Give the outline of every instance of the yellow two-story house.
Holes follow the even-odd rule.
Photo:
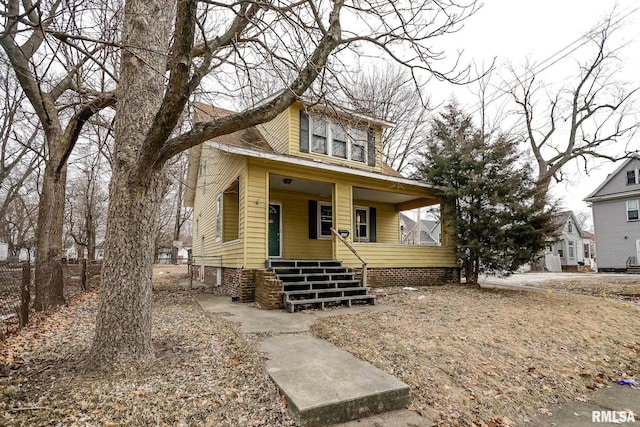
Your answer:
[[[218,293],[238,297],[243,301],[257,300],[268,308],[281,307],[283,287],[301,265],[313,266],[323,283],[338,278],[333,273],[353,272],[369,286],[414,286],[459,281],[454,234],[447,217],[451,211],[433,187],[404,177],[383,162],[382,149],[383,129],[393,124],[364,115],[296,102],[270,122],[208,141],[190,150],[188,177],[185,205],[194,208],[193,257],[201,278]],[[438,245],[401,245],[403,231],[400,225],[400,211],[436,205],[441,207],[442,235]],[[203,104],[196,104],[197,120],[208,120],[231,112]],[[330,291],[321,290],[308,297],[315,301]],[[291,267],[280,276],[275,266]],[[295,288],[299,294],[306,287],[301,285]],[[330,261],[323,265],[307,261]]]

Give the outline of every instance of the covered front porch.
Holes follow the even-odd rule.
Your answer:
[[[247,238],[248,255],[256,258],[246,260],[248,265],[264,265],[265,259],[284,259],[341,260],[346,267],[361,268],[361,262],[344,243],[332,236],[331,229],[339,230],[346,240],[368,264],[372,268],[436,267],[453,268],[457,267],[453,234],[447,218],[449,211],[437,194],[428,186],[402,178],[382,175],[366,176],[300,167],[251,159],[249,166],[249,186],[260,190],[266,203],[261,207],[260,198],[256,198],[255,206],[249,201],[248,217],[262,217],[259,223],[266,224],[264,233],[248,233]],[[399,214],[405,210],[440,205],[442,212],[442,237],[439,242],[428,245],[408,245],[403,243]],[[262,245],[255,239],[259,234],[265,236]],[[251,201],[253,188],[249,188],[248,193]],[[254,178],[263,178],[263,183]]]

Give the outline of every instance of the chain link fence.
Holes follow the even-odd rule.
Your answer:
[[[0,341],[22,324],[28,323],[29,310],[32,306],[35,293],[34,284],[35,265],[28,262],[16,262],[14,263],[0,263]],[[77,263],[63,263],[64,283],[64,293],[65,299],[69,300],[84,291],[99,286],[102,261],[89,262],[80,259]]]

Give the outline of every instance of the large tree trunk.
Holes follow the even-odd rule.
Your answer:
[[[54,153],[50,153],[50,159],[46,164],[41,197],[39,206],[36,235],[36,255],[34,308],[39,312],[49,307],[64,304],[64,280],[62,264],[63,249],[62,244],[62,234],[64,219],[64,206],[67,168],[65,164],[58,174],[56,170],[58,163],[54,157]]]
[[[151,334],[152,272],[154,242],[153,235],[162,192],[162,169],[156,166],[140,164],[139,156],[151,123],[162,101],[165,85],[166,56],[168,51],[169,36],[175,11],[175,0],[129,0],[125,4],[122,44],[128,48],[122,52],[115,131],[115,144],[108,219],[96,330],[91,353],[92,360],[100,365],[112,365],[136,360],[141,363],[152,356]]]

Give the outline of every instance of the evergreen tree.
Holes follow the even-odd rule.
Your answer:
[[[515,142],[507,135],[483,135],[456,103],[451,103],[439,116],[432,120],[427,146],[417,170],[418,178],[440,188],[445,198],[456,207],[453,219],[457,232],[458,257],[462,261],[467,283],[477,284],[479,273],[483,271],[513,271],[530,260],[544,248],[545,238],[552,227],[551,222],[552,211],[534,203],[535,184],[530,167],[520,161],[521,155]]]

